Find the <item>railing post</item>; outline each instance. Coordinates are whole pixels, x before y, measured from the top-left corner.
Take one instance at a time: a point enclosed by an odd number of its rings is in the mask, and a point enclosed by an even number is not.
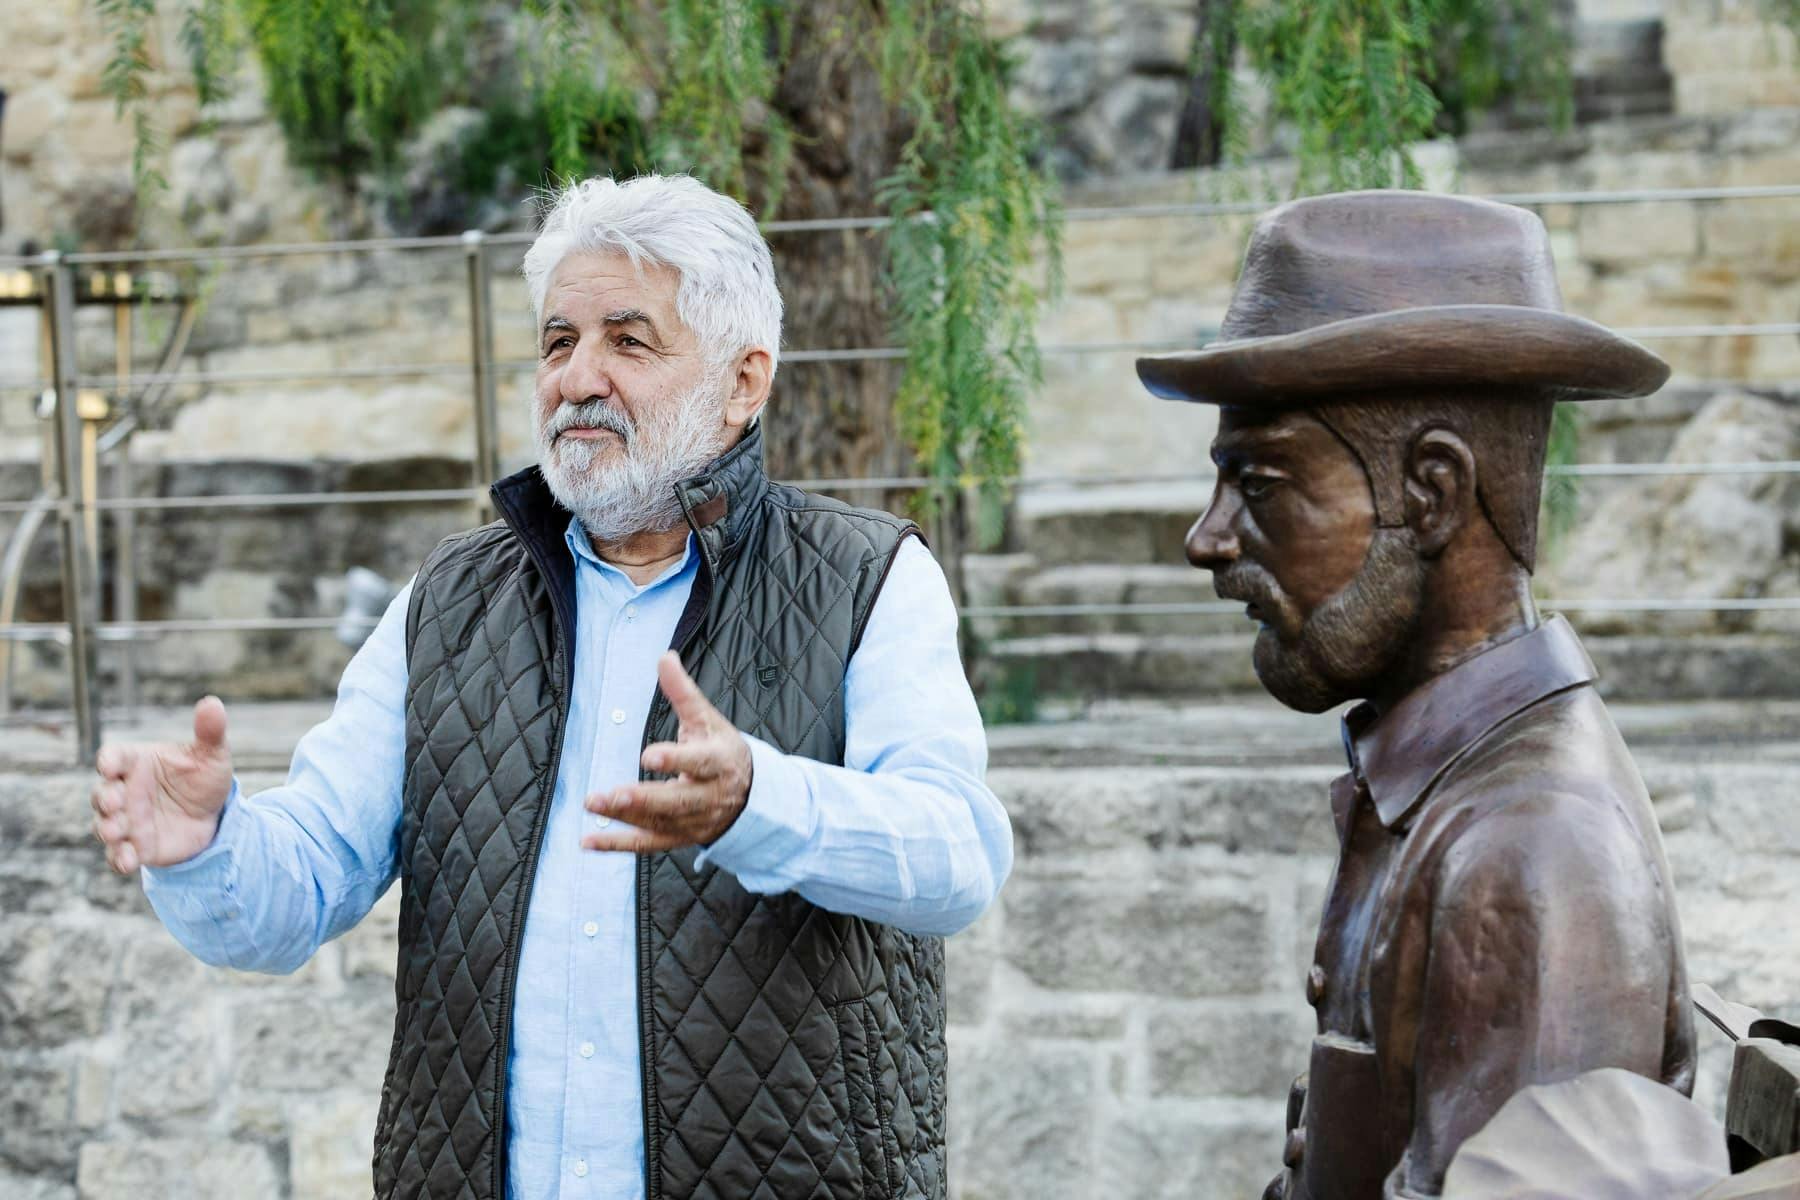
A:
[[[56,251],[42,256],[52,345],[52,384],[55,403],[57,480],[59,485],[63,604],[70,631],[69,658],[77,736],[77,756],[82,765],[94,764],[100,741],[96,647],[99,597],[95,580],[88,578],[94,562],[88,540],[87,490],[83,478],[83,427],[76,391],[77,364],[75,342],[75,281],[73,271]]]
[[[496,404],[496,383],[493,365],[493,337],[489,271],[483,231],[471,230],[462,235],[466,258],[469,299],[470,344],[473,377],[474,405],[475,457],[473,468],[475,489],[484,495],[481,504],[486,511],[485,488],[497,480],[500,472]]]

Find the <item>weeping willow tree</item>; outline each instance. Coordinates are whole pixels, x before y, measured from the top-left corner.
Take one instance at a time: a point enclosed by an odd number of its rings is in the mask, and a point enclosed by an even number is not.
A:
[[[1472,115],[1503,100],[1537,103],[1552,125],[1566,125],[1571,114],[1570,33],[1560,0],[1311,0],[1303,4],[1275,0],[1199,0],[1188,93],[1172,154],[1172,166],[1243,163],[1253,122],[1235,66],[1242,61],[1267,94],[1267,116],[1293,132],[1297,193],[1369,187],[1418,187],[1423,184],[1411,148],[1438,133],[1462,133]]]
[[[527,0],[522,10],[473,0],[180,0],[183,44],[203,102],[217,98],[246,49],[257,57],[269,103],[299,160],[352,185],[395,169],[403,148],[429,115],[454,102],[486,113],[440,174],[476,193],[598,171],[689,170],[771,220],[814,223],[807,232],[770,231],[788,303],[788,343],[801,349],[897,347],[896,357],[788,357],[779,384],[771,466],[791,476],[890,476],[925,468],[938,501],[979,485],[991,534],[1004,481],[1019,469],[1024,400],[1040,375],[1034,327],[1055,263],[1056,212],[1032,122],[1008,102],[1011,60],[985,31],[977,4],[949,0]],[[1175,165],[1244,161],[1253,116],[1240,87],[1244,67],[1260,82],[1270,117],[1294,138],[1298,192],[1422,183],[1410,148],[1503,98],[1532,97],[1557,121],[1569,115],[1568,32],[1551,0],[1199,0],[1188,103],[1176,137]],[[143,88],[157,0],[97,0],[116,39],[105,83],[137,125],[139,183],[155,187],[158,146]],[[1795,0],[1761,0],[1772,19],[1800,20]],[[880,225],[842,221],[874,213]]]
[[[181,36],[202,101],[217,98],[246,50],[255,53],[269,104],[298,160],[351,185],[396,168],[408,137],[446,103],[474,104],[488,113],[446,174],[479,185],[539,185],[596,171],[686,170],[744,201],[766,221],[826,222],[825,230],[770,231],[788,307],[787,342],[802,349],[899,350],[885,355],[788,355],[778,385],[770,449],[772,470],[809,477],[928,475],[927,512],[950,500],[956,541],[973,490],[984,536],[996,534],[1005,484],[1020,469],[1025,399],[1040,377],[1034,329],[1058,243],[1052,186],[1039,166],[1035,128],[1007,99],[1012,63],[972,9],[948,0],[828,0],[796,6],[779,0],[531,0],[517,13],[475,0],[187,0]],[[145,42],[155,0],[97,0],[113,26],[118,101],[139,120],[139,185],[155,186],[156,133],[144,121]],[[518,48],[512,62],[496,63],[490,49],[497,39]]]

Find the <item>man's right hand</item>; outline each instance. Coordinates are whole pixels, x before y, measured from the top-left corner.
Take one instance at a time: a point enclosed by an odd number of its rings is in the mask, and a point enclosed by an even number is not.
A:
[[[94,832],[105,847],[108,865],[121,874],[129,874],[141,866],[167,866],[190,860],[212,842],[232,787],[233,771],[226,736],[226,714],[221,700],[206,696],[194,708],[194,739],[188,743],[145,743],[105,746],[99,753],[96,766],[101,779],[93,788]]]

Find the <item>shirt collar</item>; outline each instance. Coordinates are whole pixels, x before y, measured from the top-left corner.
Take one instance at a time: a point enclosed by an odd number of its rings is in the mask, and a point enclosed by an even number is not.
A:
[[[1477,741],[1507,719],[1548,696],[1590,683],[1597,677],[1593,664],[1565,619],[1558,614],[1526,634],[1490,648],[1435,677],[1406,696],[1387,713],[1379,715],[1366,703],[1357,705],[1344,717],[1344,739],[1352,770],[1366,786],[1383,825],[1392,830],[1404,827],[1446,769]]]
[[[695,534],[690,532],[685,542],[682,557],[651,581],[641,587],[631,582],[621,569],[598,556],[578,518],[572,516],[565,529],[564,538],[571,554],[578,563],[584,560],[602,572],[615,575],[635,591],[641,592],[657,586],[685,572],[695,560],[696,540]]]

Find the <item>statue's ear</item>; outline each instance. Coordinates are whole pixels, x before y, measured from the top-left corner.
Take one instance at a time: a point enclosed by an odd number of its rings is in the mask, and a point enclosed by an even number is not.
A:
[[[1467,442],[1459,434],[1442,427],[1428,427],[1415,437],[1408,451],[1404,474],[1405,522],[1414,533],[1422,555],[1433,558],[1444,550],[1471,520],[1480,517],[1477,496],[1477,467],[1475,457]]]

